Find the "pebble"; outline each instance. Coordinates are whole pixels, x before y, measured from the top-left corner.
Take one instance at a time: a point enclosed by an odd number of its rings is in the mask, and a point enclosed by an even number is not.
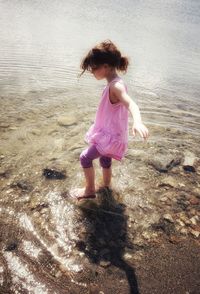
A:
[[[165,219],[172,223],[174,223],[174,221],[171,215],[169,214],[164,214],[163,217]]]
[[[165,196],[161,198],[160,201],[164,202],[168,200],[169,199]]]
[[[189,201],[191,205],[198,205],[199,203],[199,202],[198,198],[194,197],[192,197],[192,199],[191,197]]]
[[[190,218],[190,222],[194,225],[196,225],[197,224],[198,216],[192,216],[194,217]]]
[[[175,221],[179,224],[181,225],[179,226],[183,226],[181,227],[185,226],[184,222],[179,219],[178,219]]]
[[[181,228],[180,233],[186,235],[188,234],[188,230],[185,228]]]
[[[150,232],[143,232],[142,235],[146,240],[149,240],[151,237],[149,233]]]
[[[70,114],[67,116],[62,116],[58,117],[57,122],[60,126],[69,126],[77,123],[77,120],[75,116],[73,115],[75,114]]]
[[[158,186],[167,186],[174,187],[178,187],[179,185],[178,181],[173,177],[172,176],[168,176],[161,180],[161,184]]]
[[[111,262],[109,261],[101,260],[100,262],[100,266],[106,268],[106,267],[110,266]]]
[[[191,234],[197,238],[199,237],[200,233],[199,231],[196,231],[192,229],[190,229]]]
[[[59,278],[60,277],[62,276],[62,272],[60,271],[58,271],[55,275],[55,277]]]
[[[124,259],[127,260],[131,259],[132,257],[132,255],[128,253],[125,253],[123,256]]]

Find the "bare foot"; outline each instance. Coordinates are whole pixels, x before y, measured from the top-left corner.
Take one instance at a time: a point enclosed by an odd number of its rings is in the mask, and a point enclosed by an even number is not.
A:
[[[95,192],[96,191],[89,191],[84,188],[74,188],[76,189],[72,189],[69,193],[70,197],[80,200],[81,199],[85,199],[94,198],[96,197]]]

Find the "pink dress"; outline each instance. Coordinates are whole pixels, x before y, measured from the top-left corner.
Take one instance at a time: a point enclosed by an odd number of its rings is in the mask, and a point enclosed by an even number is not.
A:
[[[109,88],[110,84],[116,81],[123,83],[127,93],[127,87],[121,78],[117,77],[109,83],[104,88],[100,102],[97,110],[95,119],[94,124],[90,127],[85,136],[85,141],[91,145],[95,145],[97,149],[102,155],[106,156],[111,157],[117,160],[121,160],[125,153],[127,149],[128,145],[128,120],[129,112],[127,108],[120,102],[113,104],[110,102],[109,95]]]

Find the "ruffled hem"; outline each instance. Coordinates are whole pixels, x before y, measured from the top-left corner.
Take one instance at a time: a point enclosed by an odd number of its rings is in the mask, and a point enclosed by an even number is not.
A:
[[[91,128],[86,134],[85,137],[85,141],[89,144],[94,144],[99,152],[103,155],[111,157],[117,160],[121,160],[123,157],[127,149],[128,145],[128,143],[121,140],[120,140],[118,135],[115,135],[115,136],[104,131],[102,129],[91,132]]]

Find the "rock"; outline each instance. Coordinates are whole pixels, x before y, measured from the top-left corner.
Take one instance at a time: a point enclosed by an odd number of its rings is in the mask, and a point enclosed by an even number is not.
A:
[[[164,214],[163,217],[164,219],[172,223],[174,223],[174,221],[171,215],[169,214]]]
[[[32,129],[31,132],[33,134],[39,136],[41,135],[41,130],[39,129]]]
[[[101,260],[99,264],[101,265],[99,266],[106,268],[106,267],[110,266],[111,262],[110,261],[102,260]]]
[[[190,221],[187,216],[186,216],[184,212],[182,212],[177,215],[177,217],[178,215],[180,219],[184,224],[189,225],[190,225]]]
[[[190,218],[190,222],[194,225],[197,225],[197,220],[198,222],[199,218],[198,216],[192,216],[194,217]]]
[[[11,184],[11,187],[17,187],[24,191],[29,191],[33,190],[33,186],[26,180],[22,180],[15,182]]]
[[[160,172],[164,172],[165,173],[172,169],[173,167],[178,165],[180,164],[182,160],[182,156],[178,155],[179,156],[171,155],[167,155],[159,154],[159,155],[148,161],[148,164],[153,166],[154,168]]]
[[[192,152],[186,151],[185,156],[185,158],[183,164],[183,169],[188,172],[196,172],[195,165],[194,167],[196,159],[195,153],[194,155]]]
[[[165,196],[163,196],[160,200],[160,201],[165,202],[169,199]]]
[[[179,186],[179,182],[173,177],[172,176],[168,176],[162,179],[160,185],[159,183],[159,187],[166,186],[173,187],[177,188]]]
[[[9,178],[10,174],[10,171],[8,170],[0,169],[0,178]]]
[[[173,235],[169,237],[169,242],[175,244],[182,242],[181,241],[180,237]]]
[[[128,253],[125,253],[123,256],[124,260],[128,260],[132,258],[132,255]]]
[[[77,119],[74,114],[75,113],[70,113],[72,114],[68,114],[67,116],[60,116],[57,120],[58,124],[61,126],[69,126],[73,125],[77,123]]]
[[[12,251],[17,249],[17,242],[10,242],[7,246],[5,250],[6,251]]]
[[[66,175],[64,171],[59,171],[52,169],[47,168],[43,169],[43,175],[48,179],[65,179],[66,177]]]
[[[62,272],[60,271],[58,271],[55,275],[56,278],[58,278],[62,276]]]
[[[192,166],[186,165],[182,167],[184,168],[183,169],[187,172],[196,172],[196,169]]]
[[[196,231],[192,229],[190,229],[190,233],[197,238],[199,237],[200,233],[199,231]]]
[[[185,228],[181,228],[180,231],[181,234],[186,235],[188,234],[188,230]]]
[[[185,223],[179,219],[177,219],[176,222],[182,227],[186,226],[185,225]]]
[[[151,224],[152,228],[155,230],[161,230],[167,234],[167,235],[171,235],[170,234],[175,232],[175,228],[174,224],[169,222],[169,221],[166,220],[161,217],[158,222],[159,223],[155,223]]]
[[[186,210],[189,205],[189,201],[187,201],[185,196],[186,195],[182,194],[177,198],[176,202],[179,207],[183,210]]]
[[[193,205],[198,205],[199,203],[199,199],[195,197],[193,197],[189,199],[190,204]]]
[[[149,232],[146,231],[142,233],[142,237],[147,240],[150,240],[151,238],[150,232]]]

